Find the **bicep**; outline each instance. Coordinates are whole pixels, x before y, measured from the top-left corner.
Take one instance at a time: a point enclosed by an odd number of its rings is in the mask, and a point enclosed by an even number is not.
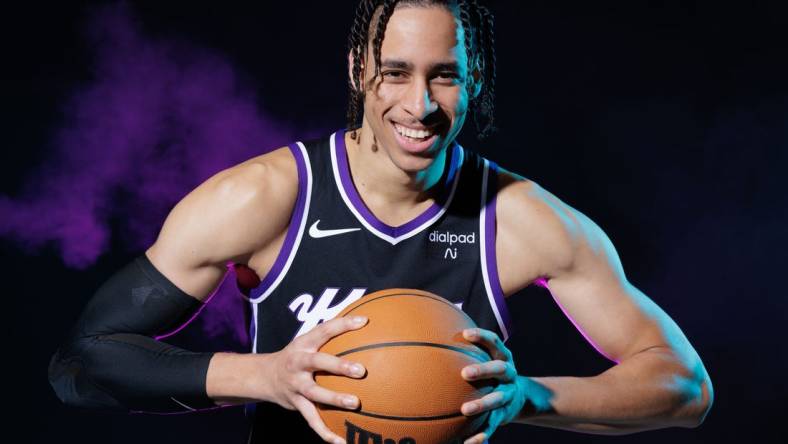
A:
[[[216,264],[205,264],[199,246],[200,234],[189,228],[189,221],[192,217],[193,210],[189,206],[189,195],[175,206],[166,219],[156,241],[145,253],[153,266],[184,292],[202,301],[210,294],[211,290],[217,286],[224,274],[223,270]]]
[[[568,207],[573,223],[573,235],[569,237],[571,243],[572,259],[566,266],[551,273],[547,281],[548,287],[554,299],[580,332],[601,354],[616,362],[649,348],[663,346],[675,349],[686,343],[685,337],[673,320],[651,299],[627,280],[619,257],[611,241],[601,228],[583,214]]]

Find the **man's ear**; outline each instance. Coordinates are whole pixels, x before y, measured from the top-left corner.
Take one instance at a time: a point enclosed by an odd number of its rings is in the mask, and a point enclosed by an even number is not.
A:
[[[363,59],[361,60],[360,69],[360,88],[356,83],[353,74],[354,58],[353,51],[349,51],[348,56],[348,77],[351,85],[354,90],[359,92],[363,92],[364,85],[364,81],[365,73]]]
[[[470,78],[473,83],[471,90],[471,98],[473,99],[477,98],[481,91],[483,85],[482,72],[481,62],[477,61],[474,65]]]

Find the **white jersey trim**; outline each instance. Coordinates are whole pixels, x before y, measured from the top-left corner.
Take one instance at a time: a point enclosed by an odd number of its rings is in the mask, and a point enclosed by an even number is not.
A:
[[[337,160],[336,138],[340,135],[338,132],[333,134],[330,139],[330,144],[332,167],[336,185],[343,200],[348,208],[362,225],[369,231],[376,236],[394,245],[415,235],[423,231],[436,222],[448,209],[453,199],[455,192],[460,181],[461,168],[458,167],[456,173],[449,195],[439,211],[433,216],[420,225],[410,231],[395,237],[382,232],[373,226],[360,214],[351,201],[342,183]],[[461,147],[458,151],[460,156],[458,166],[462,165],[464,151]]]
[[[501,315],[490,281],[490,270],[488,270],[489,262],[487,256],[486,221],[487,215],[486,213],[488,188],[489,168],[489,161],[485,159],[483,172],[480,209],[480,227],[479,231],[480,235],[480,247],[482,274],[485,288],[490,306],[494,314],[499,327],[504,336],[502,340],[506,341],[509,337],[509,333]],[[492,252],[495,254],[495,245],[493,244]],[[494,238],[490,241],[495,242]]]
[[[294,244],[290,250],[286,263],[272,284],[259,296],[248,300],[254,304],[258,304],[264,301],[278,286],[286,275],[294,259],[304,233],[305,228],[308,217],[312,192],[312,183],[313,179],[310,159],[306,149],[302,142],[297,142],[297,145],[302,154],[304,160],[306,173],[306,193],[303,213]],[[257,320],[255,316],[255,326]],[[285,244],[282,248],[286,248]]]

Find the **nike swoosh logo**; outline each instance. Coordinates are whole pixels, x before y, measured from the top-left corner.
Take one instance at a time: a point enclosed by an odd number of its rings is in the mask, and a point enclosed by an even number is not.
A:
[[[318,220],[310,226],[309,231],[309,235],[313,238],[322,238],[337,235],[343,234],[360,230],[360,228],[335,229],[329,230],[320,230],[317,226],[320,220]]]

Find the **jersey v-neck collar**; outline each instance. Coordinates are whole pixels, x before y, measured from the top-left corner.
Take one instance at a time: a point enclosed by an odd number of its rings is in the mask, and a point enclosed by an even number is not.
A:
[[[404,224],[394,227],[379,220],[364,203],[353,183],[349,167],[345,142],[345,131],[341,130],[333,133],[330,140],[331,158],[335,181],[341,196],[348,208],[365,228],[376,236],[394,245],[421,232],[430,226],[444,214],[450,205],[459,182],[460,168],[462,164],[463,150],[456,142],[448,149],[452,149],[449,172],[442,177],[442,183],[438,185],[443,187],[434,203],[422,213]]]

